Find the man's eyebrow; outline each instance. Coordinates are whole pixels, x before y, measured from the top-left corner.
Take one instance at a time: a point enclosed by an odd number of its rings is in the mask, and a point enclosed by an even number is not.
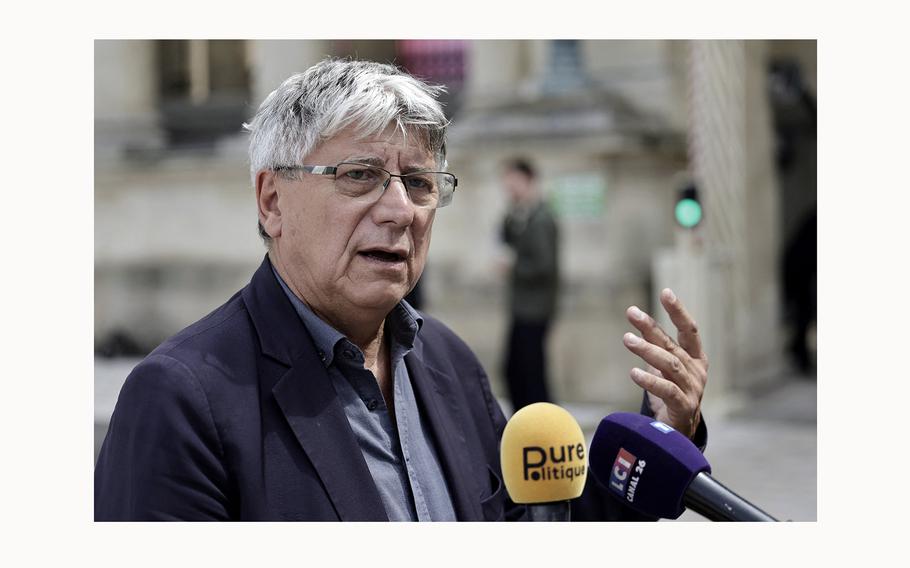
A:
[[[352,163],[356,163],[379,167],[385,169],[385,161],[377,156],[365,156],[361,157],[352,157],[344,160],[345,162]],[[435,163],[431,162],[430,164],[424,165],[407,165],[402,169],[400,173],[406,173],[426,171],[435,171]]]
[[[425,165],[421,166],[409,165],[403,168],[401,173],[409,173],[416,172],[435,171],[435,163],[431,165]]]
[[[384,167],[384,160],[376,156],[366,156],[362,157],[351,157],[344,160],[345,162],[352,163],[356,163],[380,167]]]

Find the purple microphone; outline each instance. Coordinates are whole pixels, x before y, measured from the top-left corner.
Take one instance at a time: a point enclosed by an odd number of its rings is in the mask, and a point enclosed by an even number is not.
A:
[[[589,470],[600,485],[616,498],[637,512],[660,518],[678,518],[687,507],[713,521],[777,521],[773,517],[734,493],[710,476],[711,467],[697,447],[686,437],[669,426],[653,418],[631,413],[614,413],[604,418],[598,427],[589,449]]]

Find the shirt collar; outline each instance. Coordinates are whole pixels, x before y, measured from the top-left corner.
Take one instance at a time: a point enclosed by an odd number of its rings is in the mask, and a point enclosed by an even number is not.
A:
[[[327,368],[333,363],[335,349],[340,341],[359,351],[342,333],[320,318],[299,298],[293,293],[273,266],[271,266],[273,273],[313,339],[321,360]],[[403,299],[392,310],[386,318],[387,330],[391,335],[391,349],[393,353],[401,349],[401,357],[412,349],[417,335],[424,321],[418,312]]]
[[[424,321],[421,315],[411,306],[405,300],[401,300],[393,309],[387,317],[388,329],[396,343],[400,344],[408,350],[413,348],[416,337],[420,330]]]

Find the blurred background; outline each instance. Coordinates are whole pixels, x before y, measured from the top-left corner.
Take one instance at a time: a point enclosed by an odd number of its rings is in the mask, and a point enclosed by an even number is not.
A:
[[[642,395],[628,374],[640,362],[622,345],[626,307],[634,304],[654,314],[660,289],[671,286],[699,323],[711,367],[703,408],[709,429],[708,457],[717,478],[780,519],[816,520],[816,379],[815,375],[816,205],[816,42],[812,40],[763,41],[601,40],[305,40],[107,40],[95,42],[95,457],[120,388],[131,368],[162,340],[211,311],[247,283],[266,252],[256,232],[256,206],[248,172],[247,139],[240,126],[280,82],[329,55],[391,62],[432,83],[449,87],[442,101],[451,120],[448,169],[460,178],[453,204],[437,213],[428,265],[420,283],[422,309],[450,325],[479,355],[507,414],[510,410],[501,368],[508,315],[504,279],[495,267],[500,250],[499,224],[507,204],[499,179],[503,162],[513,157],[526,157],[537,166],[541,186],[560,221],[561,285],[558,314],[548,339],[550,388],[556,400],[572,412],[589,435],[607,412],[638,409]],[[695,227],[684,226],[675,215],[680,198],[694,196],[703,214]],[[701,520],[687,512],[681,520]]]

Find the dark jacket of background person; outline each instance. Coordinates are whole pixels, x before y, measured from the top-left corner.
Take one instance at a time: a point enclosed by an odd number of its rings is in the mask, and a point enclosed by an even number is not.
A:
[[[554,216],[546,202],[541,199],[527,211],[515,208],[511,209],[504,219],[502,229],[503,241],[511,247],[515,255],[514,264],[509,277],[510,310],[513,317],[525,321],[544,321],[552,319],[556,312],[559,283],[558,234],[558,227]]]
[[[274,276],[267,258],[255,273],[250,284],[209,315],[163,343],[133,370],[123,387],[95,469],[95,520],[244,520],[387,521],[385,510],[354,434],[309,334]],[[487,376],[471,350],[443,324],[426,315],[413,350],[405,358],[418,401],[436,443],[457,518],[466,521],[520,519],[526,510],[510,501],[502,480],[498,445],[506,420],[491,392]],[[584,495],[573,503],[574,520],[646,520],[606,494],[589,476]],[[706,439],[703,425],[695,441]]]

